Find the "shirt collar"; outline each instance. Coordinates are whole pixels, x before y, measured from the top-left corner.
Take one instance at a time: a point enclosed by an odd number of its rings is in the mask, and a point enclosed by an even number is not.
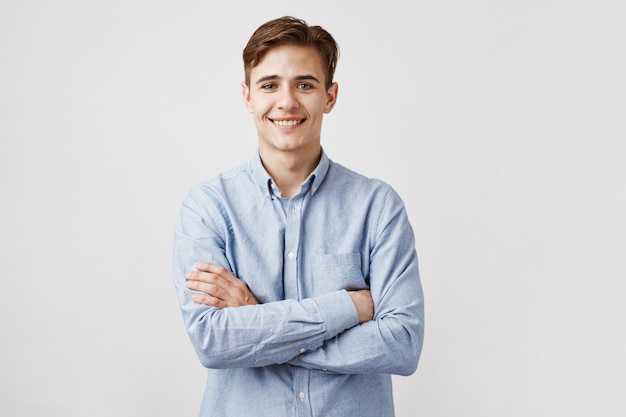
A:
[[[311,174],[307,180],[308,181],[312,178],[312,184],[310,190],[311,195],[315,194],[322,183],[329,169],[330,164],[330,160],[322,148],[321,158],[317,166]]]
[[[274,182],[270,175],[265,169],[261,161],[258,149],[250,164],[253,179],[261,188],[263,192],[267,194],[270,199],[273,199],[272,185]],[[319,163],[303,184],[311,182],[311,184],[309,191],[313,196],[315,194],[322,183],[328,171],[330,164],[330,160],[322,148],[320,162]]]

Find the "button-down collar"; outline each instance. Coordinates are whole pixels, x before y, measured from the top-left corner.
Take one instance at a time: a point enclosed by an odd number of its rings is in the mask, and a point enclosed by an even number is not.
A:
[[[262,163],[259,153],[257,152],[255,156],[250,162],[250,166],[254,180],[259,186],[263,193],[265,194],[271,199],[274,197],[273,188],[275,188],[275,182],[265,168]],[[308,191],[313,195],[317,192],[327,174],[330,165],[330,161],[323,149],[322,149],[319,163],[313,171],[302,184],[312,183]]]

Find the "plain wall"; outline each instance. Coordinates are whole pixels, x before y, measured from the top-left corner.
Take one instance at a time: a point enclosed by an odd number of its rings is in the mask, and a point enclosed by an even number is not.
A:
[[[415,231],[426,302],[426,336],[419,370],[412,376],[394,378],[397,417],[626,416],[625,306],[626,163],[626,3],[622,1],[389,1],[244,2],[104,0],[0,1],[0,415],[13,417],[196,416],[206,378],[183,328],[171,278],[173,228],[182,197],[192,185],[251,158],[256,149],[256,130],[241,100],[241,50],[258,24],[289,13],[330,30],[342,48],[336,78],[340,86],[338,106],[325,118],[322,142],[331,159],[392,184],[404,198]]]

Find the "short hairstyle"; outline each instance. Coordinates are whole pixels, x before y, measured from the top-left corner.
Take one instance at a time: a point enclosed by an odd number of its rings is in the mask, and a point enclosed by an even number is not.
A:
[[[246,84],[250,86],[250,72],[263,58],[270,49],[278,46],[291,45],[315,48],[319,53],[323,66],[326,70],[325,88],[329,88],[333,81],[334,74],[339,55],[339,47],[332,35],[320,26],[310,26],[303,20],[290,16],[284,16],[265,23],[258,27],[252,35],[243,51],[243,58]]]

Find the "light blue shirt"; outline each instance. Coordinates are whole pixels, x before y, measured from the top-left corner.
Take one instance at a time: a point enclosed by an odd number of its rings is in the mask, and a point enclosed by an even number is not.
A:
[[[256,155],[249,163],[193,187],[184,199],[175,231],[174,260],[174,280],[185,326],[201,363],[208,368],[208,378],[200,412],[201,417],[319,416],[324,417],[385,417],[394,415],[391,374],[410,375],[416,370],[422,346],[424,326],[423,300],[413,233],[402,200],[390,186],[379,180],[369,179],[333,162],[323,152],[319,164],[303,184],[300,193],[285,200]],[[192,291],[186,288],[185,272],[194,270],[197,262],[207,262],[223,266],[246,283],[262,305],[220,309],[195,303],[191,299]],[[359,325],[356,308],[346,290],[370,289],[375,306],[374,320]]]

